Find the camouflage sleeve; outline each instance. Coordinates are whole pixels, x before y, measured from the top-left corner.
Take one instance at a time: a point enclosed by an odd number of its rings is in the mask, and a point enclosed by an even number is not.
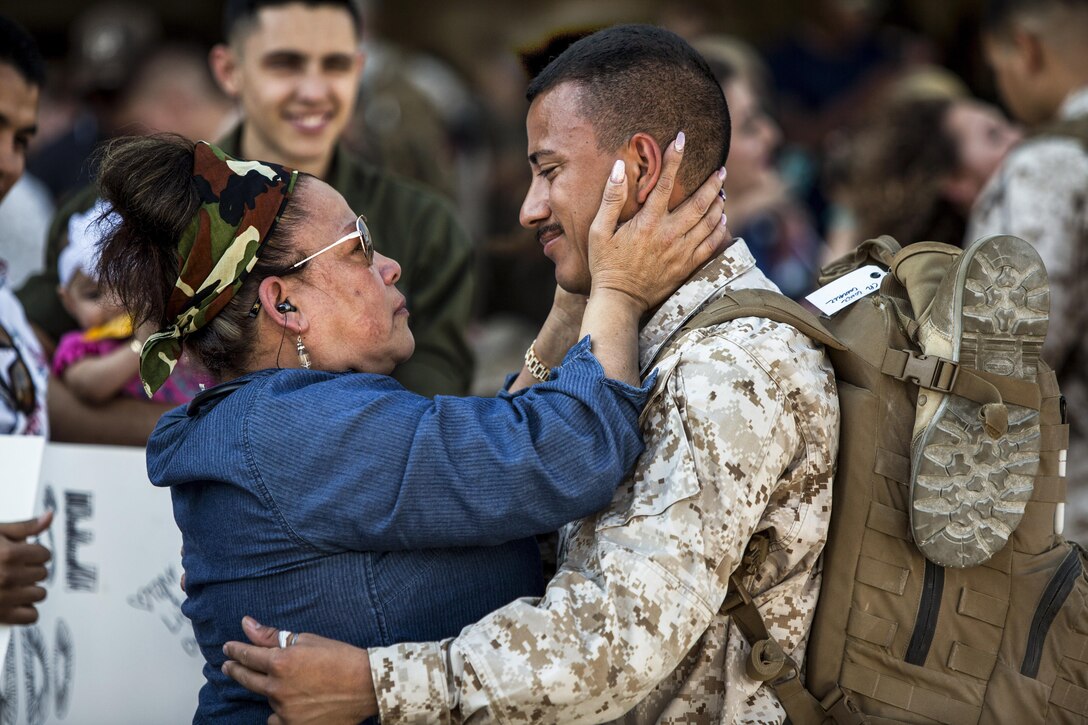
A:
[[[678,365],[658,381],[660,394],[649,405],[644,426],[647,448],[633,475],[619,487],[609,507],[595,518],[575,522],[567,536],[565,558],[541,600],[519,599],[463,630],[458,637],[438,644],[407,644],[371,650],[370,657],[383,722],[599,722],[619,717],[643,698],[676,667],[710,625],[726,595],[728,578],[738,562],[782,471],[791,463],[800,436],[794,418],[784,412],[788,393],[779,387],[768,364],[742,347],[717,334],[685,349]]]
[[[1035,246],[1046,267],[1050,284],[1050,320],[1066,320],[1066,324],[1050,326],[1045,344],[1046,356],[1051,362],[1062,360],[1083,334],[1083,326],[1075,321],[1087,322],[1083,297],[1087,283],[1083,275],[1087,253],[1083,248],[1088,210],[1088,156],[1079,142],[1069,139],[1044,139],[1027,143],[1008,157],[993,193],[984,194],[974,209],[966,243],[991,234],[1011,234],[1024,239]]]

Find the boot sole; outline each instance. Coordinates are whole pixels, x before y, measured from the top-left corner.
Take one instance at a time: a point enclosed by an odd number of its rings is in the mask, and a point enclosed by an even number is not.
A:
[[[943,566],[962,568],[982,564],[1003,548],[1020,521],[1032,492],[1039,461],[1039,412],[1008,404],[1008,433],[994,440],[986,432],[979,403],[947,394],[913,452],[911,490],[911,525],[916,545],[928,559]],[[960,365],[1004,376],[1034,380],[1048,324],[1049,286],[1044,265],[1033,247],[1028,242],[1012,236],[997,235],[981,239],[965,251],[958,272],[954,304],[953,357]],[[941,394],[921,389],[920,395]]]

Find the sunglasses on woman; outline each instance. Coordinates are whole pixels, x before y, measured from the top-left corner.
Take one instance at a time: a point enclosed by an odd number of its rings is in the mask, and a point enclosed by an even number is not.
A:
[[[364,215],[360,214],[356,221],[356,230],[346,235],[311,255],[290,266],[287,270],[294,270],[324,253],[348,241],[358,238],[368,263],[372,265],[374,250],[372,239]]]
[[[334,242],[301,260],[283,269],[281,274],[293,271],[322,254],[344,243],[359,238],[359,242],[368,264],[373,264],[374,247],[371,235],[367,225],[365,216],[361,213],[356,220],[356,230],[340,238]],[[259,297],[250,309],[249,317],[256,317],[261,306]]]

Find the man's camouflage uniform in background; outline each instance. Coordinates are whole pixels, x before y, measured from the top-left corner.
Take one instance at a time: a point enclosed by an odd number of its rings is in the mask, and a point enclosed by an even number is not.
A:
[[[973,209],[967,242],[992,234],[1012,234],[1033,244],[1046,266],[1050,288],[1050,322],[1042,358],[1056,371],[1060,388],[1067,401],[1070,430],[1067,470],[1068,492],[1065,537],[1080,543],[1088,543],[1088,86],[1069,94],[1058,113],[1056,124],[1046,124],[1012,151],[979,197]],[[1065,124],[1082,128],[1082,138],[1046,130],[1052,126],[1058,130]]]

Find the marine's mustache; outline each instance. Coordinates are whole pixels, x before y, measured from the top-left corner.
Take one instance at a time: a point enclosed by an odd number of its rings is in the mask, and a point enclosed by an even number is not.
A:
[[[537,242],[541,244],[546,236],[555,236],[563,233],[563,228],[561,224],[557,223],[551,223],[537,228],[536,233]]]

